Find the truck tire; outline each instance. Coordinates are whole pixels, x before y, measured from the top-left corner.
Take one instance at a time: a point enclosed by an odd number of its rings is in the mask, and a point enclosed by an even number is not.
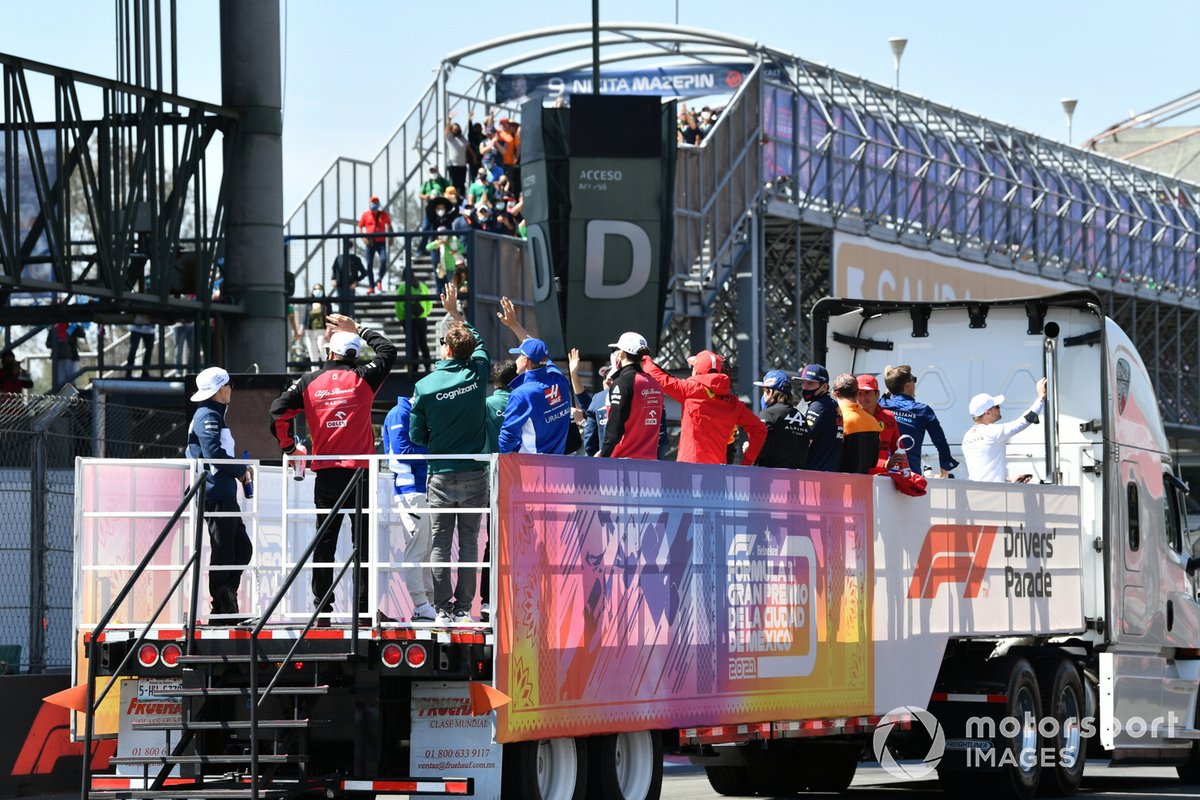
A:
[[[847,790],[852,781],[862,754],[862,744],[857,742],[839,742],[823,743],[813,742],[803,753],[803,761],[805,768],[807,790],[811,792],[834,793],[841,793]]]
[[[554,739],[504,744],[501,794],[504,799],[553,800],[584,800],[586,795],[588,765],[586,740],[581,739],[560,738]]]
[[[1075,794],[1082,780],[1086,758],[1087,740],[1082,734],[1081,724],[1086,712],[1086,703],[1079,671],[1069,659],[1058,659],[1042,664],[1037,672],[1042,691],[1042,707],[1045,714],[1056,721],[1057,735],[1043,744],[1054,751],[1054,767],[1043,767],[1038,793],[1054,796],[1070,796]]]
[[[588,800],[656,800],[660,797],[663,774],[663,751],[661,739],[656,731],[644,731],[592,737],[588,741]]]
[[[1042,774],[1039,761],[1039,746],[1038,721],[1042,716],[1042,700],[1036,673],[1026,658],[1008,657],[997,662],[993,669],[999,677],[1007,676],[1005,714],[1008,719],[1021,721],[1019,728],[1011,738],[998,732],[997,737],[1002,747],[1008,754],[1000,771],[1002,778],[996,785],[1002,796],[1025,800],[1036,792]]]
[[[724,796],[753,796],[757,794],[751,784],[749,768],[743,765],[736,766],[713,766],[705,767],[705,772],[711,787],[715,792]]]

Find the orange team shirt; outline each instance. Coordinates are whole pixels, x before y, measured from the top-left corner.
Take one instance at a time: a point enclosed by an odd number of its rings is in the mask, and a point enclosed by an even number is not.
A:
[[[502,164],[509,166],[514,166],[518,164],[520,159],[520,133],[512,134],[506,131],[501,130],[498,134],[498,138],[505,143],[502,154]]]
[[[387,232],[391,222],[390,216],[386,210],[382,210],[378,212],[367,210],[362,213],[359,220],[358,225],[365,233],[382,233]],[[378,237],[373,240],[377,243],[381,243],[387,240],[383,237]]]

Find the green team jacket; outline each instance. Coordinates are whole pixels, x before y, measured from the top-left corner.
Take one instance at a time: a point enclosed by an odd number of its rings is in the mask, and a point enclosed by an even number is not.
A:
[[[475,337],[476,347],[468,360],[441,359],[437,363],[433,371],[415,384],[410,420],[410,438],[415,444],[427,446],[430,454],[478,454],[487,452],[486,411],[485,400],[489,383],[490,359],[482,339],[468,323],[468,328]],[[457,460],[430,460],[429,471],[430,475],[484,469],[485,463],[481,461]]]
[[[487,414],[486,421],[488,444],[487,453],[499,453],[498,441],[500,432],[504,419],[504,414],[511,390],[507,388],[497,389],[486,399],[486,406]]]

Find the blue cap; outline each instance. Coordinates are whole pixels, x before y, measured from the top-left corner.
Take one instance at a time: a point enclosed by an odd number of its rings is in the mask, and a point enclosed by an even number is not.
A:
[[[548,349],[546,345],[542,340],[534,338],[526,338],[519,347],[510,349],[509,354],[520,354],[525,356],[531,361],[536,364],[542,363],[548,360],[549,356]]]
[[[805,381],[815,381],[819,383],[829,383],[829,374],[827,370],[823,365],[817,364],[808,364],[803,369],[800,376],[800,380]]]
[[[754,382],[754,385],[784,392],[791,392],[790,378],[787,373],[781,370],[772,370],[767,372],[761,381]]]

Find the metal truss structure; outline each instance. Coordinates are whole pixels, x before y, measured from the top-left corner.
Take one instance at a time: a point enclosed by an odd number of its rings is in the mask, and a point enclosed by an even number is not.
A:
[[[141,313],[164,321],[212,314],[217,261],[224,223],[221,168],[222,140],[236,130],[237,115],[224,108],[123,81],[116,81],[0,54],[0,83],[3,87],[3,116],[0,120],[0,290],[7,304],[6,325],[114,318],[125,313]]]

